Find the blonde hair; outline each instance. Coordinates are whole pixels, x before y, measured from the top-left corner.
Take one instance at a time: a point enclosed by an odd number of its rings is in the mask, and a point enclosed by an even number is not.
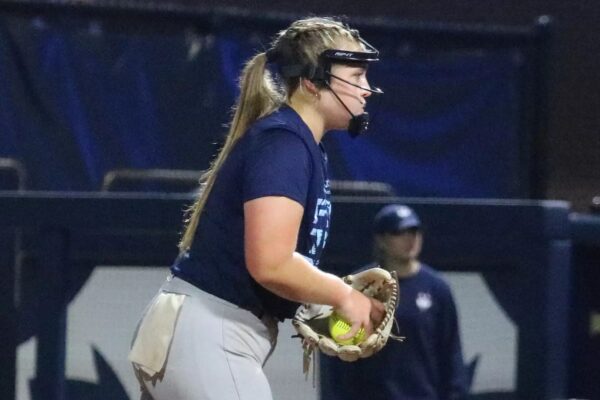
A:
[[[193,242],[200,217],[211,191],[219,171],[234,146],[254,121],[271,113],[281,106],[294,92],[299,87],[301,78],[289,78],[279,84],[266,67],[267,61],[280,65],[303,65],[318,66],[319,56],[324,50],[334,48],[343,40],[349,40],[360,44],[357,31],[336,20],[329,18],[313,17],[296,21],[276,35],[269,50],[269,60],[267,60],[267,52],[258,53],[247,62],[240,76],[240,94],[233,108],[233,115],[224,145],[210,167],[200,178],[201,191],[197,199],[187,212],[184,232],[179,245],[180,252],[188,251]]]

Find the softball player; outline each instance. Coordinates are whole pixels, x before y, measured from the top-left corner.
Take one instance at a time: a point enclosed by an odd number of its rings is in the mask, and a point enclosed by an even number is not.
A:
[[[370,87],[366,76],[368,64],[378,60],[378,52],[345,24],[329,18],[308,18],[293,23],[277,35],[268,51],[257,54],[248,61],[240,77],[240,91],[226,142],[212,166],[202,178],[202,192],[190,212],[178,257],[171,269],[172,273],[144,313],[136,332],[129,357],[140,382],[143,396],[157,400],[198,399],[225,400],[229,399],[264,400],[273,398],[262,368],[275,345],[278,322],[293,316],[300,303],[330,304],[353,326],[347,336],[351,337],[362,327],[370,334],[373,321],[382,320],[382,304],[349,287],[341,279],[318,269],[320,256],[327,240],[331,208],[326,154],[320,140],[327,131],[344,129],[356,136],[367,128],[368,118],[365,108],[368,96],[382,91]]]

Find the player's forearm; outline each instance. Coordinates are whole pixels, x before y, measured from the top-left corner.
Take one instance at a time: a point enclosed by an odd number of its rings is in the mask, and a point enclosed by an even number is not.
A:
[[[294,253],[291,257],[274,266],[265,266],[252,274],[254,279],[265,288],[286,299],[303,303],[326,304],[331,305],[335,308],[339,308],[349,297],[352,289],[337,276],[322,271],[312,265],[298,253]]]

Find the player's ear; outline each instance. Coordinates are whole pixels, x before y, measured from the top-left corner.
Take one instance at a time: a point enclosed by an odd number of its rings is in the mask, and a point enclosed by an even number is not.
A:
[[[317,97],[319,94],[319,89],[315,83],[308,79],[304,78],[302,78],[301,83],[309,95]]]

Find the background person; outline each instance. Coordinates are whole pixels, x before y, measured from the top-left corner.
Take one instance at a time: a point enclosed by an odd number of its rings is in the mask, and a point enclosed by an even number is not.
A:
[[[466,398],[468,382],[467,372],[463,362],[456,307],[449,287],[438,272],[418,259],[422,248],[423,236],[421,222],[414,210],[407,206],[394,204],[382,208],[374,218],[374,245],[375,261],[369,268],[378,265],[398,274],[400,289],[400,301],[395,315],[399,328],[395,327],[391,332],[405,337],[404,342],[391,341],[377,354],[370,358],[347,364],[332,357],[321,356],[321,374],[322,398],[329,400],[362,400],[366,398],[380,400],[453,400]]]

